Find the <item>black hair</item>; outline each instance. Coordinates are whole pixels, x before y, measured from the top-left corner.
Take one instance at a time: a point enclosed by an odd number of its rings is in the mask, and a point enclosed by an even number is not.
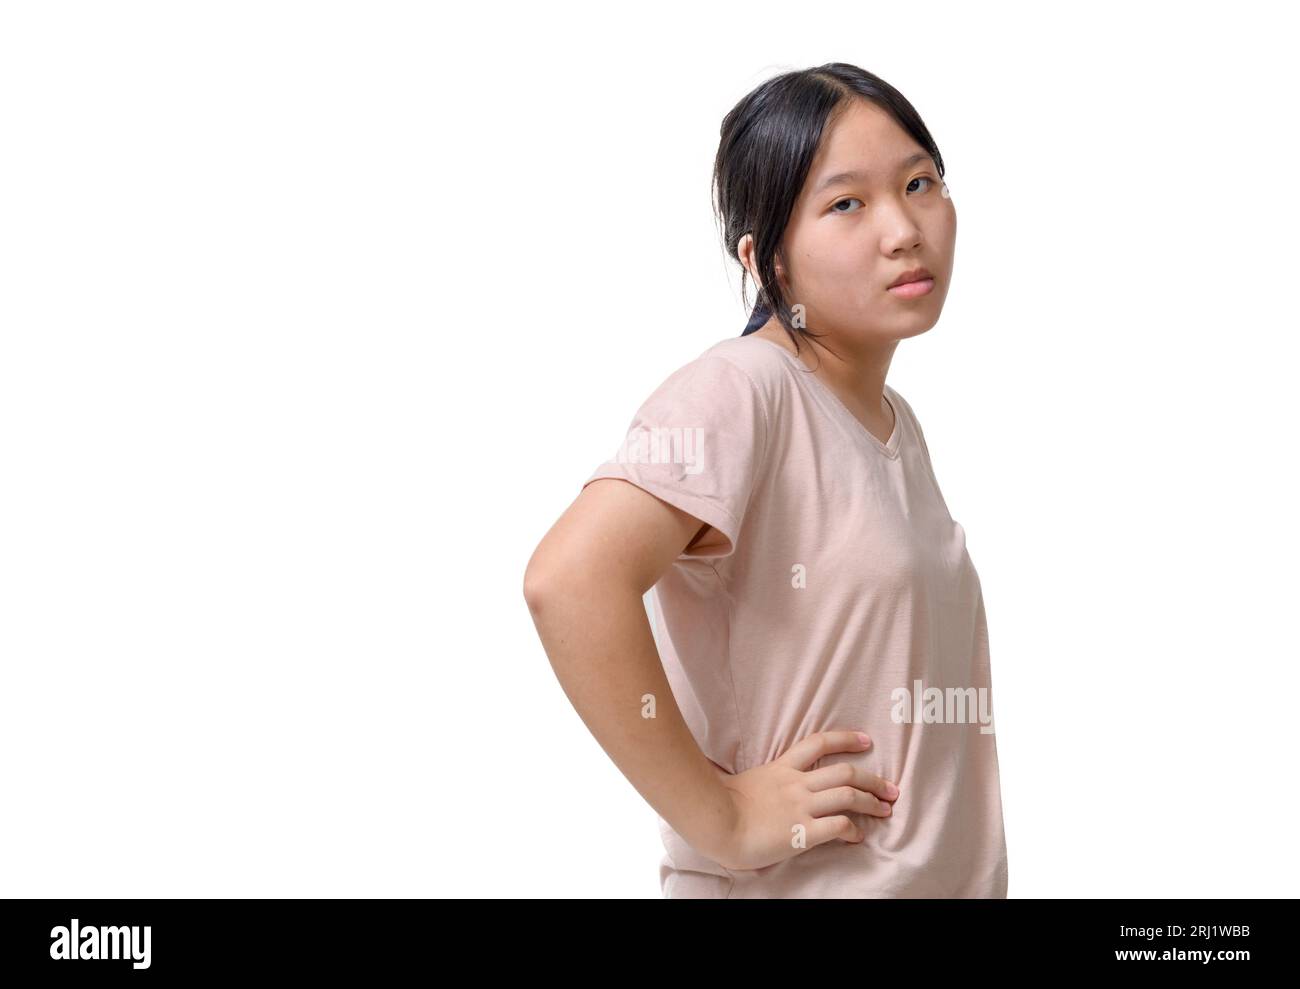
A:
[[[793,313],[775,271],[787,225],[828,125],[855,99],[867,99],[889,113],[931,156],[942,180],[945,171],[942,158],[930,132],[910,102],[888,83],[873,74],[851,64],[835,62],[812,68],[788,72],[765,82],[745,96],[723,119],[713,173],[714,207],[728,255],[739,262],[738,243],[746,233],[754,233],[754,258],[761,284],[752,314],[741,336],[761,328],[774,313],[799,350],[799,335],[820,336],[794,324]],[[747,272],[742,263],[742,302]]]

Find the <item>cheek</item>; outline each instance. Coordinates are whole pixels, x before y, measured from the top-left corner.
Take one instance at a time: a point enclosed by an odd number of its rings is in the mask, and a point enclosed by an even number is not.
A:
[[[928,252],[936,261],[951,259],[955,242],[956,221],[955,212],[950,209],[938,210],[926,215],[920,224],[923,243],[928,246]]]
[[[829,231],[825,236],[806,234],[799,241],[793,253],[791,266],[793,279],[808,294],[823,294],[844,283],[845,279],[861,272],[861,252],[837,238]]]
[[[945,246],[950,248],[955,236],[957,220],[955,208],[949,203],[945,208],[937,212],[935,220],[935,236],[941,242],[946,242]]]

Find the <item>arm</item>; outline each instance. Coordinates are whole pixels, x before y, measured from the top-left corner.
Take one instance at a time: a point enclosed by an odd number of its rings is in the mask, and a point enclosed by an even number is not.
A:
[[[872,742],[856,730],[819,731],[798,741],[776,760],[733,775],[710,761],[700,749],[679,711],[658,655],[641,597],[704,526],[697,518],[624,480],[604,477],[588,484],[535,550],[525,573],[524,593],[543,645],[565,692],[594,737],[637,790],[689,845],[728,869],[759,869],[831,840],[859,843],[866,837],[847,814],[888,817],[899,791],[888,781],[846,762],[812,769],[827,753],[864,751]],[[642,695],[655,696],[656,718],[642,718]],[[793,828],[805,831],[804,844],[792,843]]]
[[[524,594],[543,646],[565,693],[596,740],[646,801],[694,848],[717,861],[727,861],[736,812],[722,779],[728,775],[703,754],[681,715],[661,664],[641,598],[704,526],[700,520],[629,483],[612,477],[588,484],[535,549],[524,576]],[[655,696],[655,718],[642,717],[643,694]]]

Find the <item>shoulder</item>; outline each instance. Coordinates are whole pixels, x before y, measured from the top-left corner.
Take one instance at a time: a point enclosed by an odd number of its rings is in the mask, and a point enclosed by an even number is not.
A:
[[[903,395],[902,396],[894,386],[887,382],[884,385],[885,395],[898,409],[914,421],[916,420],[915,413],[910,404]]]
[[[899,406],[904,414],[913,424],[919,431],[920,423],[917,415],[914,409],[905,396],[898,392],[899,391],[887,382],[885,388],[888,397]]]
[[[704,351],[696,360],[718,365],[723,364],[728,365],[748,379],[764,406],[770,408],[776,403],[779,393],[789,379],[792,356],[773,343],[751,336],[745,337],[733,337],[721,340]]]
[[[906,398],[902,395],[890,384],[886,382],[885,387],[886,395],[895,406],[896,410],[910,423],[920,441],[921,448],[928,460],[929,456],[928,446],[922,427],[914,410]]]
[[[641,419],[688,421],[726,432],[745,432],[765,438],[779,404],[779,376],[782,357],[779,348],[756,341],[746,341],[748,345],[738,348],[736,339],[725,339],[708,347],[683,363],[676,364],[646,400],[639,413]]]
[[[779,347],[756,340],[729,338],[713,344],[673,371],[655,393],[653,405],[661,409],[671,408],[677,420],[703,426],[725,439],[725,445],[739,450],[766,449],[780,411],[784,357]]]

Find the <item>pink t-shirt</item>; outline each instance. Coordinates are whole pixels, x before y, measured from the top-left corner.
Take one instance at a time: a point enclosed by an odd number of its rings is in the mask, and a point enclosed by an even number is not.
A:
[[[888,384],[884,391],[897,420],[887,444],[872,435],[800,358],[773,342],[753,335],[722,340],[670,375],[642,404],[616,454],[588,479],[623,478],[718,529],[727,544],[681,554],[653,588],[655,639],[676,701],[705,756],[733,774],[771,761],[811,732],[839,729],[864,729],[875,743],[867,751],[829,754],[811,768],[852,760],[901,787],[890,818],[850,815],[867,836],[859,845],[835,839],[758,870],[729,870],[694,850],[660,817],[662,892],[672,898],[1006,897],[1007,865],[992,707],[988,638],[981,587],[960,524],[952,520],[934,474],[920,426],[909,404]]]

